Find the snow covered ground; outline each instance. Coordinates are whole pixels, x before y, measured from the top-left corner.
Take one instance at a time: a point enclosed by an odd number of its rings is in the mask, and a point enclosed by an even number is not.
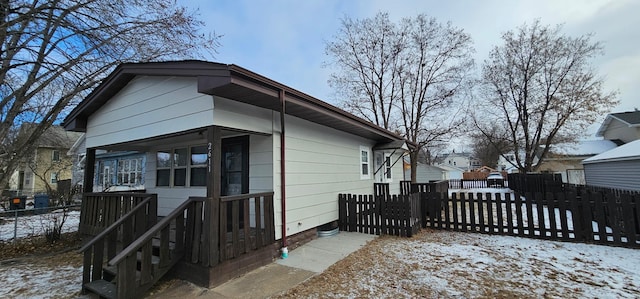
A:
[[[12,241],[14,237],[14,232],[17,232],[17,239],[34,236],[43,236],[46,228],[50,228],[55,223],[61,223],[64,210],[58,209],[45,214],[40,214],[25,216],[19,216],[16,218],[14,213],[10,212],[6,212],[0,213],[0,242]],[[80,213],[79,211],[69,211],[63,225],[62,233],[77,231],[79,225]]]
[[[640,298],[640,250],[598,245],[550,241],[504,236],[445,231],[435,231],[426,229],[412,238],[382,237],[375,240],[357,252],[339,262],[323,273],[297,286],[288,298],[479,298]],[[64,254],[47,257],[0,261],[0,298],[76,298],[80,287],[82,272],[81,255],[72,251]],[[54,213],[48,216],[42,215],[19,217],[19,226],[26,228],[18,237],[38,233],[43,223],[60,214]],[[0,227],[0,240],[10,240],[13,236],[14,220],[6,219]],[[77,230],[80,212],[71,212],[65,224],[65,231]],[[494,191],[483,190],[478,192],[505,192],[505,188]]]
[[[606,246],[541,240],[504,236],[433,230],[426,229],[412,238],[390,237],[380,237],[329,268],[323,273],[290,290],[278,298],[640,298],[640,250]]]

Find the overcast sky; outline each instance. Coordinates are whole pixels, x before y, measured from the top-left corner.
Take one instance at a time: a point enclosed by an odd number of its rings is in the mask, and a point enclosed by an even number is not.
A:
[[[335,105],[333,93],[327,82],[331,69],[323,66],[328,59],[325,53],[325,43],[333,38],[345,16],[356,19],[373,17],[379,11],[388,12],[393,21],[423,13],[436,18],[441,22],[450,22],[471,35],[476,51],[476,66],[479,70],[490,49],[501,44],[501,34],[538,18],[546,25],[564,24],[563,32],[571,36],[594,34],[593,41],[603,42],[605,54],[593,61],[593,66],[605,80],[605,90],[618,90],[621,102],[612,112],[630,111],[640,106],[640,0],[595,0],[475,1],[469,0],[461,1],[317,0],[216,0],[179,0],[182,4],[198,10],[201,18],[206,21],[208,30],[223,35],[219,52],[213,60],[218,62],[238,65],[315,97]]]

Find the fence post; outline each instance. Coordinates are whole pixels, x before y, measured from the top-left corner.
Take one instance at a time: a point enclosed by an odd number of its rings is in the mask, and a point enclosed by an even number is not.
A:
[[[18,215],[18,211],[16,208],[15,213],[14,230],[14,236],[13,243],[15,244],[17,241],[17,231]]]

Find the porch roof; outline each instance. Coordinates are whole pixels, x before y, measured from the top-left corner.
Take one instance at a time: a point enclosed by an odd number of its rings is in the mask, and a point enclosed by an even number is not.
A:
[[[284,113],[329,127],[380,142],[388,142],[405,139],[398,135],[327,103],[311,96],[236,65],[194,60],[186,61],[177,61],[121,64],[92,91],[81,103],[77,105],[65,119],[63,125],[67,130],[76,131],[86,131],[87,119],[134,78],[138,76],[173,76],[196,77],[198,81],[197,88],[200,93],[227,98],[233,100],[276,111],[281,111],[279,93],[283,90],[286,104]]]

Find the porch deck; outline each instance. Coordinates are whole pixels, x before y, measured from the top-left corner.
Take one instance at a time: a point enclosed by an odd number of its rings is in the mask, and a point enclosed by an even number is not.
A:
[[[172,267],[180,262],[190,264],[201,269],[214,268],[222,263],[253,253],[260,254],[262,248],[267,247],[275,242],[275,235],[273,219],[273,192],[267,193],[247,194],[217,198],[197,198],[191,197],[166,217],[157,218],[157,196],[153,194],[130,193],[122,194],[106,194],[88,193],[84,197],[80,228],[80,232],[94,237],[81,249],[84,253],[83,291],[100,292],[91,286],[98,285],[108,293],[120,298],[134,297],[142,294]]]

